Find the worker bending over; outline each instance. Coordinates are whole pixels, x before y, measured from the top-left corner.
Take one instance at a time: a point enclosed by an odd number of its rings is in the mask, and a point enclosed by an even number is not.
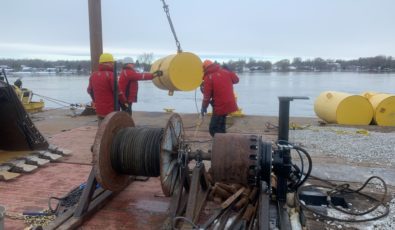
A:
[[[114,65],[114,59],[112,55],[108,53],[104,53],[100,56],[98,70],[92,73],[89,79],[89,85],[87,89],[88,92],[96,106],[96,113],[98,117],[99,121],[99,126],[106,115],[110,113],[115,110],[114,101],[114,77],[113,73]],[[126,99],[122,91],[120,89],[118,92],[118,96],[120,103],[126,103]]]
[[[210,123],[209,128],[210,135],[213,136],[217,133],[226,133],[226,118],[228,114],[237,111],[238,109],[235,98],[233,89],[233,85],[239,82],[238,76],[234,73],[228,70],[221,68],[220,65],[209,60],[205,60],[203,63],[204,74],[203,81],[203,100],[201,110],[201,114],[203,117],[206,112],[207,114],[207,108],[210,103],[213,108],[213,112]]]
[[[163,71],[157,71],[152,74],[150,73],[140,73],[136,72],[134,68],[134,64],[130,63],[126,63],[128,64],[124,64],[121,72],[119,78],[119,87],[122,92],[124,92],[127,101],[127,105],[124,107],[127,107],[126,111],[130,114],[132,113],[132,103],[137,102],[138,88],[138,81],[148,80],[152,80],[153,78],[158,77],[163,75]]]

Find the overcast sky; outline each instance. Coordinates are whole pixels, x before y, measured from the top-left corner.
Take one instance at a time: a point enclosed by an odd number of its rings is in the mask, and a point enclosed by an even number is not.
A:
[[[379,55],[395,56],[395,0],[230,0],[167,0],[174,25],[183,50],[193,52],[203,57],[213,56],[218,57],[224,56],[229,58],[250,57],[267,60],[296,57],[309,58],[315,57],[347,59]],[[40,58],[49,60],[64,59],[89,59],[88,0],[2,0],[0,18],[1,25],[0,46],[0,58]],[[176,53],[176,46],[160,0],[102,0],[103,45],[105,52],[111,52],[118,58],[152,52],[157,56]]]

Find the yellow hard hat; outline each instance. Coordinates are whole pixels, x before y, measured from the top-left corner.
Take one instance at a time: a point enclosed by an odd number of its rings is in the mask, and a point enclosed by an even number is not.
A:
[[[99,63],[114,62],[114,59],[112,54],[106,53],[104,53],[100,55]]]

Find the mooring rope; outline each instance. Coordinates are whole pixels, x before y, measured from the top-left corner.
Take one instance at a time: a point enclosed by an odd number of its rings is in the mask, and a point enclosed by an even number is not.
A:
[[[163,128],[129,127],[120,130],[115,136],[112,143],[111,152],[111,164],[113,169],[119,173],[123,174],[141,176],[155,177],[160,175],[160,168],[159,164],[160,158],[160,147],[163,135]]]

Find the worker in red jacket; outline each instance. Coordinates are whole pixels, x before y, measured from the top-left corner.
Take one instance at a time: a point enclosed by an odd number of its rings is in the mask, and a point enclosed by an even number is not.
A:
[[[124,94],[127,100],[127,110],[131,115],[132,111],[132,106],[133,102],[137,102],[138,86],[138,81],[147,80],[151,80],[155,77],[159,77],[163,74],[162,71],[157,71],[152,74],[150,73],[140,73],[136,72],[134,68],[134,64],[130,63],[126,64],[125,63],[119,77],[119,87],[122,92],[124,92]]]
[[[89,79],[89,85],[87,89],[88,92],[96,106],[96,113],[98,117],[99,121],[99,125],[106,115],[114,111],[114,77],[113,73],[114,63],[114,59],[112,55],[107,53],[104,53],[100,56],[98,70],[92,73]],[[126,99],[121,90],[118,90],[118,96],[120,103],[124,104],[126,103]]]
[[[213,108],[213,112],[210,123],[209,127],[209,131],[212,137],[217,133],[226,133],[226,118],[228,114],[237,111],[238,108],[236,102],[233,89],[233,85],[239,82],[238,76],[234,73],[228,70],[221,68],[218,64],[214,63],[209,60],[205,60],[203,63],[204,74],[203,81],[203,100],[201,110],[201,114],[203,117],[206,112],[207,114],[207,108],[210,103]]]

